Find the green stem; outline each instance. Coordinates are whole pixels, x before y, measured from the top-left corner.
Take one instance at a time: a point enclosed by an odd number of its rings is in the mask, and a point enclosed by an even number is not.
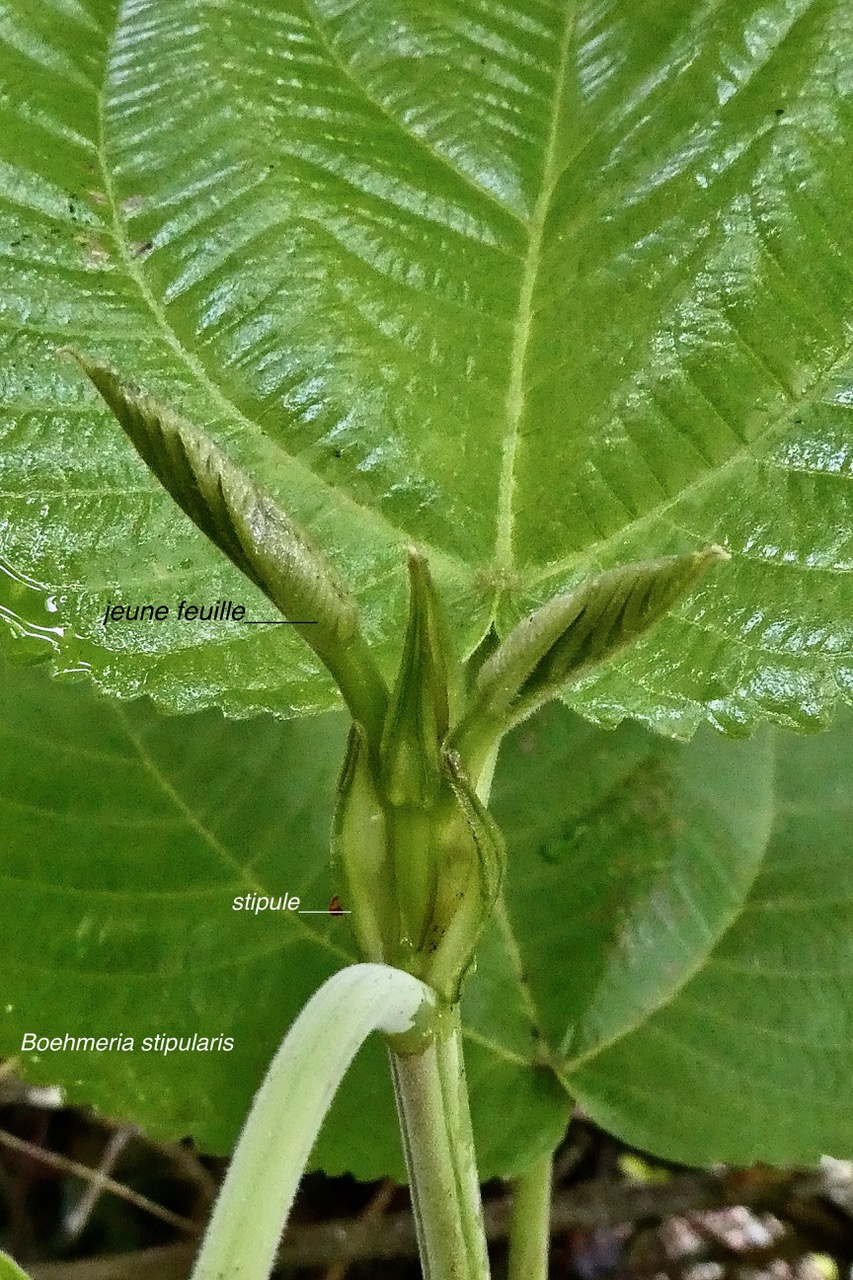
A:
[[[424,1280],[489,1280],[489,1265],[462,1053],[458,1009],[449,1013],[425,1051],[408,1056],[391,1051],[392,1072],[409,1179]]]
[[[436,1020],[436,1034],[425,1049],[415,1054],[396,1052],[392,1041],[390,1049],[391,1066],[424,1280],[489,1280],[489,1263],[462,1048],[458,1004]],[[487,807],[500,741],[491,743],[477,761],[476,790],[481,803]]]
[[[314,1142],[342,1077],[367,1035],[376,1028],[390,1035],[411,1032],[416,1015],[435,1003],[430,989],[409,974],[380,964],[357,964],[335,974],[312,997],[286,1035],[255,1098],[221,1190],[191,1280],[267,1280],[273,1268],[278,1243]]]
[[[515,1180],[513,1187],[508,1280],[547,1280],[550,1239],[550,1224],[553,1164],[552,1154],[548,1153],[535,1162],[527,1171]]]

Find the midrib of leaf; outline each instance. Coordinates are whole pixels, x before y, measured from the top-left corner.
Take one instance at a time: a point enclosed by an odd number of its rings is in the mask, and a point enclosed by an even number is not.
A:
[[[244,865],[239,862],[231,852],[201,820],[163,772],[129,721],[124,708],[117,704],[114,709],[120,727],[145,771],[173,806],[177,809],[185,823],[202,839],[217,859],[236,875],[240,883],[255,892],[268,896],[272,891]],[[294,913],[285,913],[289,916],[288,925],[320,947],[331,953],[346,964],[353,963],[354,956],[316,932]]]
[[[554,101],[539,193],[529,225],[528,248],[523,265],[510,359],[509,377],[505,403],[506,422],[499,487],[496,531],[495,566],[499,573],[509,576],[513,569],[514,500],[517,456],[521,422],[525,406],[525,376],[533,319],[533,301],[540,268],[545,226],[555,186],[560,175],[557,159],[560,121],[568,76],[569,54],[576,12],[575,4],[567,4],[566,14],[554,91]]]
[[[122,16],[120,5],[105,53],[102,80],[97,97],[97,135],[95,147],[115,243],[127,278],[132,281],[165,341],[192,378],[230,420],[238,424],[249,436],[265,434],[259,424],[247,417],[212,379],[199,358],[185,346],[172,326],[164,309],[152,292],[131,250],[122,219],[107,153],[105,99],[109,67]],[[329,493],[332,501],[349,510],[361,520],[376,527],[386,539],[389,535],[404,544],[410,542],[410,533],[394,525],[380,512],[361,504],[347,492],[331,485],[272,437],[265,437],[271,439],[289,469],[306,477]],[[470,575],[471,567],[448,553],[419,540],[435,566],[443,566],[446,571]]]
[[[617,106],[613,116],[602,115],[595,127],[586,134],[566,159],[565,168],[571,168],[606,130],[625,123],[631,116],[635,115],[652,94],[658,92],[658,102],[666,104],[676,90],[683,65],[678,65],[673,52],[666,51],[662,62],[649,74],[644,76],[636,92],[626,95],[625,101]],[[694,11],[685,13],[688,25],[685,30],[682,48],[682,63],[692,61],[697,48],[701,47],[704,29],[709,29],[725,11],[728,0],[713,0],[712,3],[694,7]],[[756,65],[748,77],[737,84],[734,91],[722,106],[720,116],[730,113],[733,104],[747,87],[751,87],[756,75],[764,73],[779,51],[790,38],[795,27],[809,15],[816,0],[806,0],[804,10],[792,17],[791,24],[780,40],[769,52],[765,61]],[[635,24],[639,23],[648,10],[655,11],[655,0],[641,0],[633,7],[632,18]],[[673,60],[678,66],[673,75]]]
[[[769,813],[767,827],[768,835],[761,858],[756,861],[748,884],[744,885],[742,896],[721,924],[708,946],[696,955],[693,964],[685,968],[671,988],[656,1001],[643,1008],[635,1020],[624,1025],[608,1039],[601,1041],[573,1057],[567,1056],[562,1046],[559,1051],[561,1071],[569,1075],[639,1030],[655,1015],[672,1004],[707,964],[724,939],[747,912],[751,890],[761,870],[773,833],[772,815],[777,815],[779,810],[776,798],[776,733],[772,732],[770,738],[770,764],[773,780],[771,794],[766,808]],[[568,1036],[574,1035],[571,1029]]]

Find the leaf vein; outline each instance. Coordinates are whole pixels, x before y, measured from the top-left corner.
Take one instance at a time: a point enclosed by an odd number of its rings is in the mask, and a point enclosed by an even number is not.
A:
[[[97,150],[105,192],[111,212],[115,237],[127,276],[132,280],[165,341],[192,378],[232,421],[238,422],[250,434],[266,434],[260,426],[247,417],[214,381],[199,358],[187,349],[172,326],[164,309],[154,296],[131,251],[121,217],[106,149],[105,92],[103,87],[99,96],[99,136]],[[291,469],[309,476],[328,493],[331,505],[343,505],[364,522],[381,528],[386,535],[391,531],[396,541],[408,541],[410,537],[407,531],[397,528],[382,514],[357,502],[350,494],[332,486],[286,450],[279,440],[270,437]],[[456,568],[469,569],[453,557],[420,541],[435,562]]]
[[[517,457],[525,399],[525,373],[533,323],[533,301],[540,270],[546,222],[556,184],[560,175],[557,157],[560,122],[569,71],[569,57],[575,22],[575,6],[568,3],[555,81],[553,108],[540,188],[528,231],[528,249],[522,270],[514,329],[505,406],[506,427],[504,436],[497,508],[495,559],[498,568],[509,574],[513,566],[514,501]]]
[[[387,106],[383,101],[375,96],[354,72],[350,64],[341,56],[328,30],[328,24],[319,10],[315,0],[303,0],[306,15],[311,23],[323,48],[336,68],[356,91],[367,102],[409,142],[414,144],[480,199],[487,201],[497,208],[503,217],[508,217],[518,223],[522,222],[518,215],[486,188],[479,185],[443,153],[430,145],[427,139],[412,131]]]
[[[684,969],[668,992],[662,995],[650,1006],[641,1008],[634,1020],[620,1027],[605,1040],[595,1044],[573,1056],[565,1056],[563,1068],[569,1075],[590,1061],[594,1060],[617,1044],[622,1043],[642,1028],[648,1028],[650,1021],[663,1010],[670,1008],[691,982],[713,959],[713,954],[750,908],[749,897],[750,890],[761,872],[764,855],[752,866],[749,881],[741,884],[741,894],[721,921],[716,933],[710,936],[707,948],[697,952],[691,964]],[[775,737],[771,741],[771,767],[775,766]],[[775,782],[772,802],[775,806]],[[727,838],[724,832],[722,838]]]
[[[124,708],[115,703],[115,715],[145,770],[177,809],[188,826],[199,835],[218,860],[236,874],[242,883],[256,892],[264,894],[266,886],[245,868],[231,852],[200,819],[161,770],[130,723]],[[331,952],[346,962],[352,958],[300,920],[291,912],[288,926],[309,938],[318,946]]]

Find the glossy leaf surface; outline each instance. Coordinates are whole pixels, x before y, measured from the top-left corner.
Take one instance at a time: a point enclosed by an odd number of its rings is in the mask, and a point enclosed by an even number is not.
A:
[[[482,1174],[516,1172],[560,1136],[569,1115],[568,1089],[606,1126],[650,1150],[687,1161],[810,1161],[821,1151],[843,1153],[853,1142],[848,1099],[851,1014],[846,950],[853,923],[850,888],[853,727],[849,718],[817,738],[778,737],[731,744],[708,730],[687,747],[670,744],[634,725],[606,734],[554,706],[510,740],[496,780],[495,809],[510,846],[506,892],[464,993],[465,1045]],[[343,717],[233,724],[212,711],[188,718],[160,718],[144,701],[123,705],[39,672],[5,670],[0,685],[0,883],[6,924],[0,936],[0,1055],[17,1055],[29,1078],[63,1084],[69,1095],[173,1138],[191,1133],[205,1149],[227,1150],[282,1033],[320,981],[352,956],[346,920],[325,911],[335,885],[326,869],[333,782],[344,737]],[[402,1172],[386,1063],[378,1042],[359,1058],[321,1136],[315,1159],[331,1170],[354,1169],[362,1178]],[[135,1051],[19,1053],[25,1035],[135,1035]],[[141,1038],[158,1034],[233,1036],[232,1052],[142,1052]],[[233,911],[233,898],[250,893],[297,894],[313,915]]]
[[[688,735],[705,714],[738,733],[766,718],[806,727],[826,722],[838,689],[851,690],[851,236],[849,223],[853,22],[845,0],[635,5],[623,0],[468,0],[412,6],[399,0],[200,3],[196,0],[8,0],[0,17],[0,476],[4,501],[0,553],[32,589],[23,625],[50,628],[58,668],[87,663],[101,688],[126,695],[146,691],[173,710],[215,705],[240,716],[260,708],[289,714],[334,704],[331,684],[288,630],[212,623],[101,626],[106,602],[241,600],[260,619],[266,604],[160,492],[77,373],[55,357],[67,342],[120,370],[199,424],[323,546],[358,598],[387,675],[404,619],[404,546],[423,547],[449,603],[462,648],[473,648],[494,619],[503,634],[527,609],[600,568],[721,543],[733,557],[649,638],[572,693],[574,707],[608,722],[630,713],[669,733]]]

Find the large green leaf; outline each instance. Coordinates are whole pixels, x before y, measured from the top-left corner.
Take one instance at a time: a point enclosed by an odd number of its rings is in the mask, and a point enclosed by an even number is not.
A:
[[[846,1069],[852,1045],[846,950],[853,922],[850,893],[853,721],[813,739],[780,738],[775,766],[770,736],[733,744],[708,731],[680,747],[630,724],[608,734],[555,707],[510,740],[496,783],[496,810],[507,835],[510,857],[505,902],[485,940],[464,1001],[466,1049],[482,1173],[513,1173],[558,1139],[569,1116],[569,1091],[609,1127],[654,1151],[688,1160],[804,1159],[853,1144]],[[320,981],[352,956],[346,921],[324,913],[334,886],[326,867],[331,794],[344,728],[342,717],[233,723],[210,711],[188,718],[162,718],[143,699],[127,705],[94,696],[83,684],[46,680],[43,672],[5,671],[0,684],[0,885],[5,915],[0,940],[0,1054],[17,1055],[32,1079],[62,1083],[71,1095],[170,1136],[192,1134],[207,1149],[226,1150],[282,1032]],[[352,1168],[365,1177],[402,1172],[385,1056],[376,1042],[359,1058],[324,1131],[315,1159],[331,1170]],[[18,1053],[26,1032],[44,1036],[136,1036],[135,1051]],[[140,1039],[158,1034],[233,1036],[233,1052],[144,1053]],[[296,893],[316,915],[235,913],[231,900],[247,892]]]
[[[335,779],[345,740],[344,717],[329,715],[283,724],[268,717],[237,724],[212,711],[188,718],[163,718],[141,700],[126,705],[95,696],[77,682],[47,682],[43,672],[2,670],[0,681],[0,888],[5,926],[0,937],[0,1056],[19,1054],[24,1036],[135,1037],[133,1052],[72,1049],[20,1055],[34,1078],[63,1083],[72,1099],[135,1119],[162,1135],[193,1134],[206,1149],[228,1150],[266,1066],[285,1031],[309,996],[335,969],[356,959],[345,920],[326,911],[335,886],[328,870],[329,827]],[[362,1054],[320,1142],[316,1158],[331,1170],[354,1168],[365,1178],[404,1173],[387,1062],[378,1041]],[[530,1131],[525,1144],[516,1133],[482,1130],[485,1168],[525,1159],[546,1133],[556,1140],[566,1120],[566,1099],[556,1082],[541,1083],[523,1062],[498,1048],[488,1054],[487,1111],[491,1117],[513,1097]],[[233,1037],[232,1051],[142,1052],[142,1040],[157,1035]],[[296,896],[311,915],[233,910],[233,899],[249,893]]]
[[[568,726],[553,711],[513,743],[495,808],[513,843],[506,929],[517,945],[516,984],[520,999],[526,998],[547,1060],[574,1096],[600,1123],[635,1144],[684,1163],[812,1162],[822,1153],[848,1155],[853,1147],[853,1115],[849,1103],[849,1063],[853,1045],[849,944],[853,923],[853,789],[853,717],[846,711],[833,729],[810,740],[780,733],[733,745],[704,732],[689,746],[663,745],[627,725],[611,736],[578,724]]]
[[[51,628],[60,667],[87,663],[101,688],[126,695],[146,691],[173,710],[215,705],[239,716],[262,707],[286,714],[333,705],[332,686],[286,628],[211,623],[101,626],[106,601],[243,600],[256,620],[269,606],[172,506],[57,347],[69,342],[168,399],[265,485],[326,549],[363,604],[368,632],[386,663],[402,622],[405,544],[423,546],[450,601],[463,648],[592,569],[721,542],[734,556],[645,643],[572,694],[573,706],[606,722],[633,714],[670,733],[688,735],[704,714],[737,733],[765,718],[806,727],[826,723],[839,686],[850,693],[850,406],[853,402],[851,182],[853,18],[846,0],[707,0],[638,6],[625,0],[432,0],[414,7],[403,0],[278,0],[273,6],[206,0],[7,0],[0,18],[0,338],[3,519],[0,552],[54,609],[43,618],[34,589],[20,625]]]

